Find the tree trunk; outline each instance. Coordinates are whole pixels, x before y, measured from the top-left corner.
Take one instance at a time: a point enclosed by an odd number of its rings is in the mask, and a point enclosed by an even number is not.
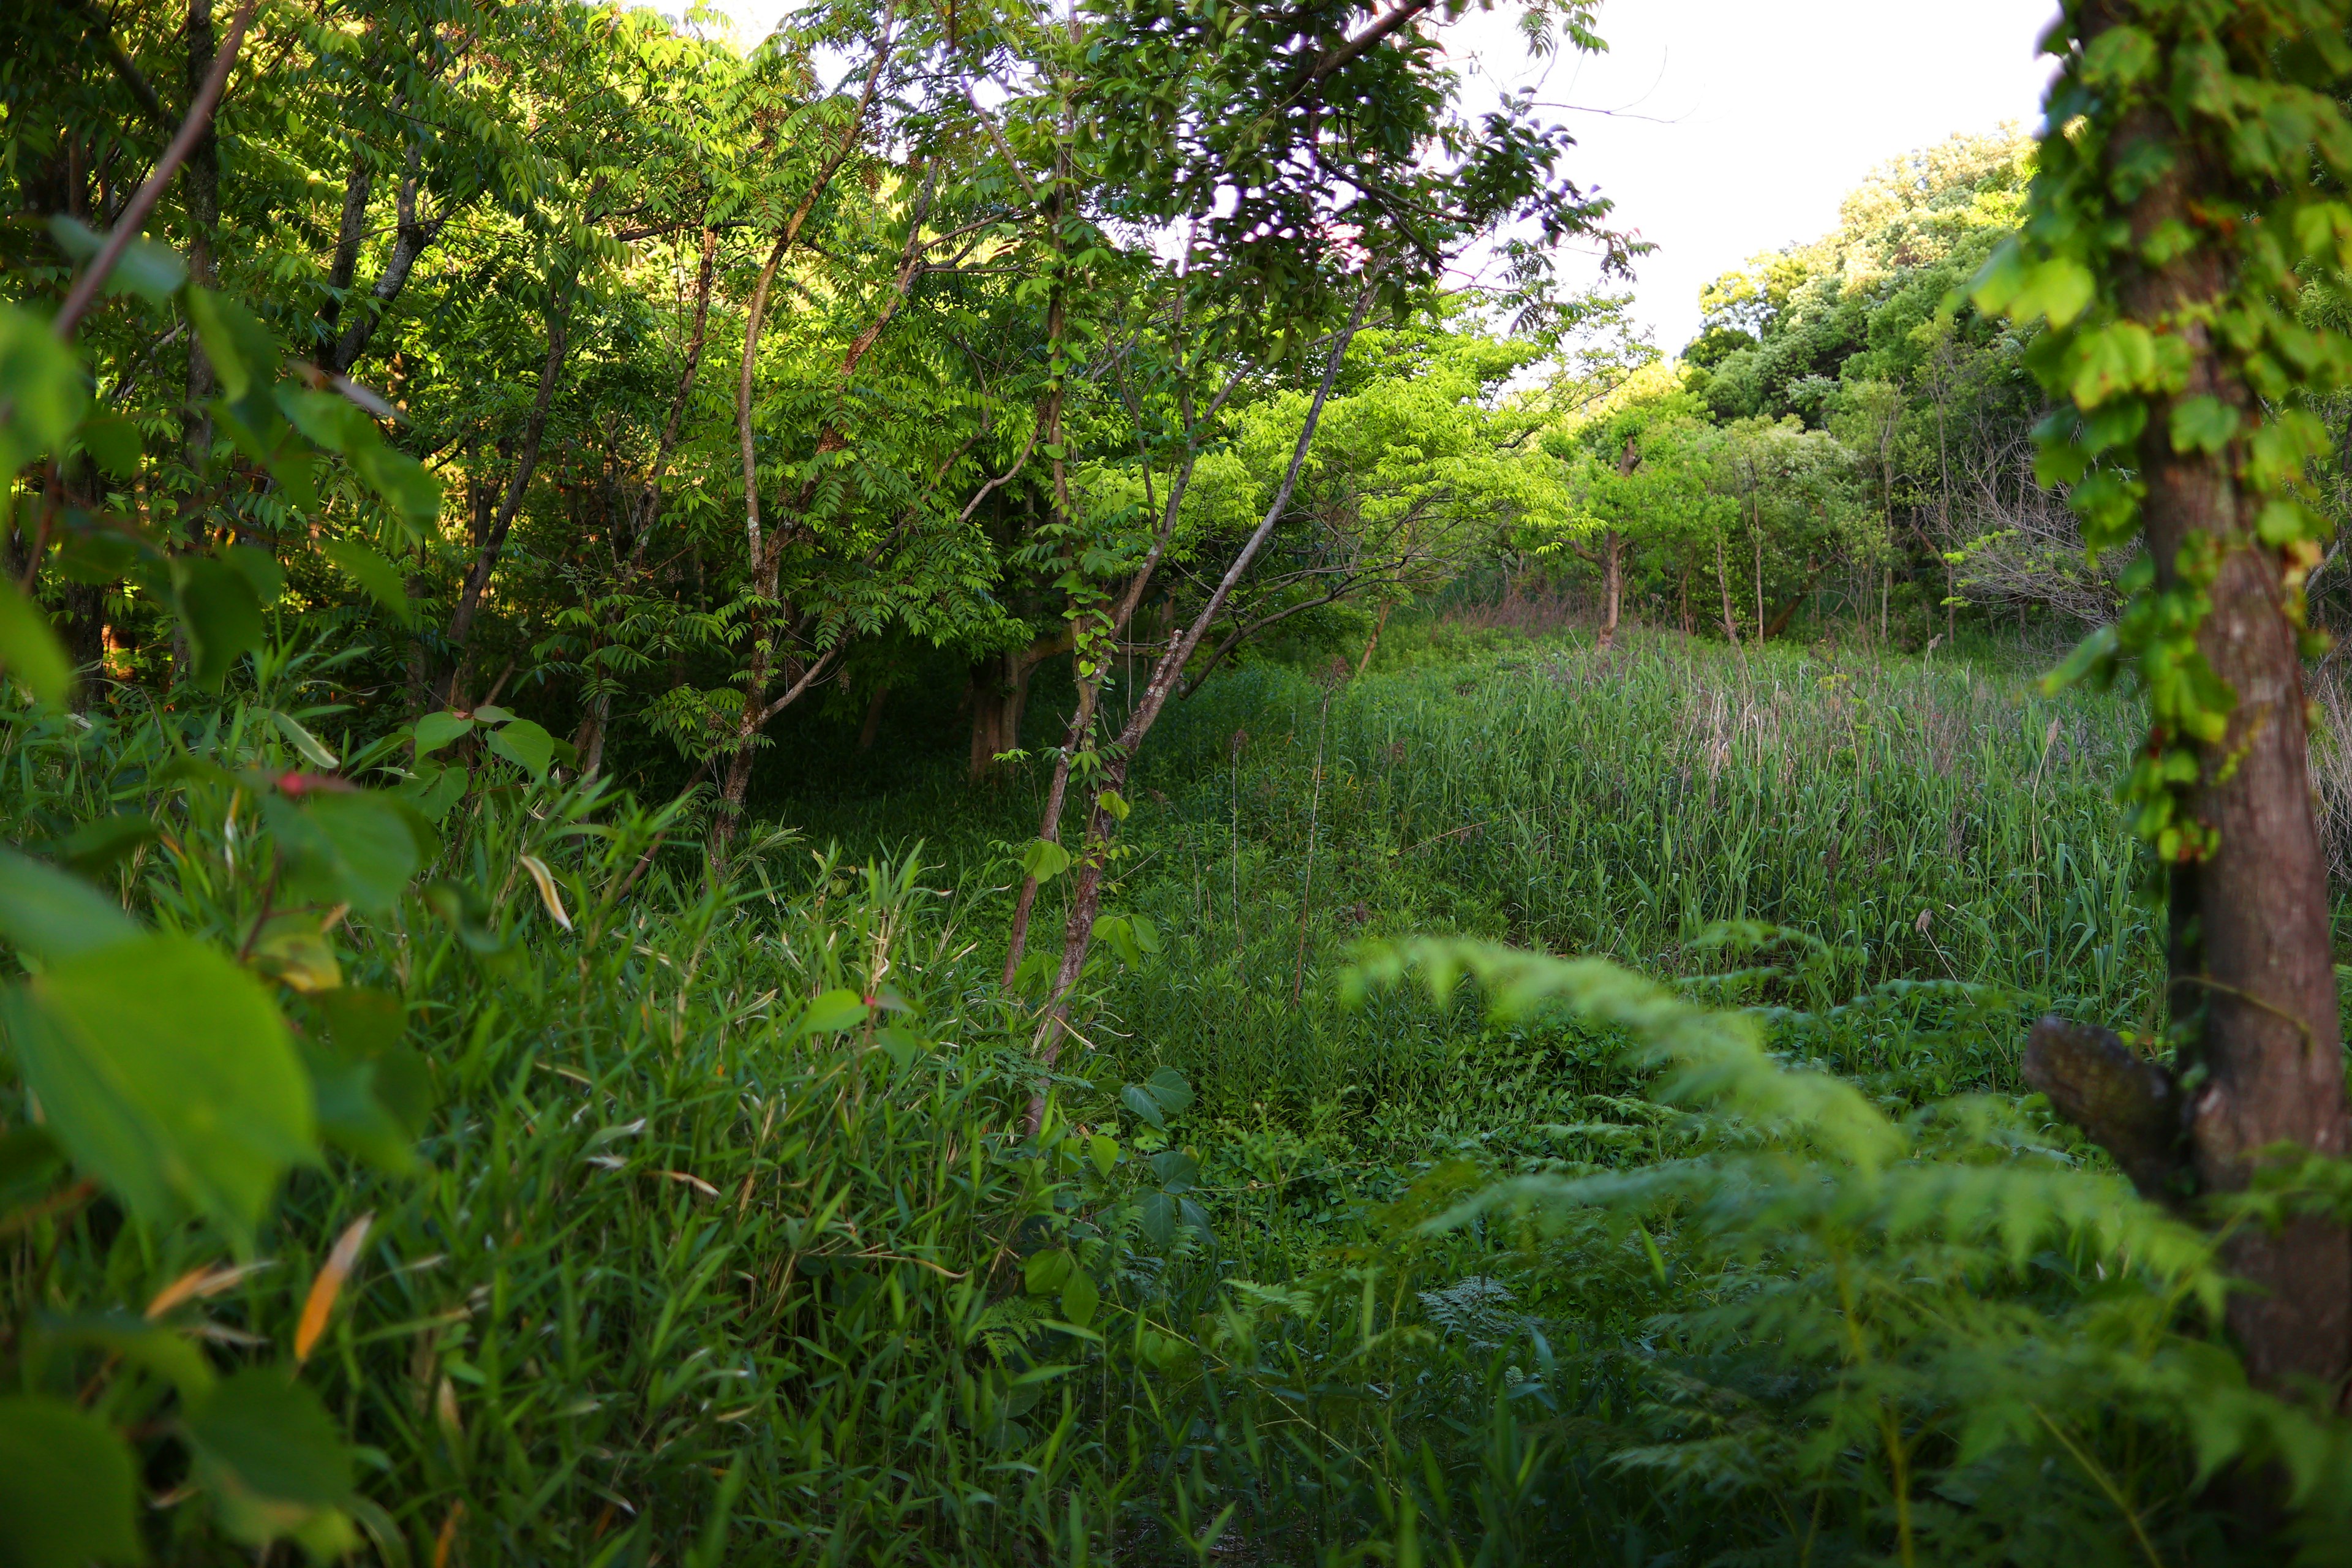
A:
[[[548,342],[533,405],[508,486],[498,511],[476,538],[476,555],[467,571],[446,636],[454,654],[445,700],[455,701],[480,603],[536,468],[552,400],[565,360],[574,278],[569,275],[551,299],[548,319]]]
[[[1171,694],[1185,665],[1286,512],[1346,353],[1371,306],[1375,283],[1368,282],[1345,325],[1337,332],[1285,474],[1263,518],[1228,567],[1202,608],[1160,655],[1139,698],[1107,756],[1079,855],[1074,858],[1069,910],[1065,926],[1065,943],[1049,1005],[1035,1043],[1042,1059],[1050,1067],[1058,1054],[1066,1005],[1089,951],[1118,816],[1107,802],[1122,795],[1133,757]],[[1043,1088],[1033,1094],[1025,1124],[1033,1137],[1042,1124],[1045,1107]]]
[[[1392,603],[1384,603],[1376,619],[1375,625],[1355,670],[1356,676],[1360,678],[1367,671],[1378,647],[1387,621],[1394,606]],[[1606,646],[1606,631],[1602,646]]]
[[[1612,528],[1605,531],[1603,536],[1604,595],[1604,621],[1599,641],[1600,650],[1606,651],[1612,647],[1620,618],[1622,578],[1622,541],[1621,535]]]
[[[2189,809],[2219,835],[2212,855],[2173,866],[2169,879],[2168,1005],[2182,1044],[2179,1066],[2203,1068],[2205,1081],[2189,1101],[2188,1140],[2199,1186],[2221,1193],[2245,1186],[2263,1148],[2284,1141],[2336,1158],[2347,1151],[2342,1040],[2331,945],[2325,858],[2312,808],[2303,672],[2277,554],[2259,545],[2254,505],[2236,489],[2230,457],[2174,451],[2166,410],[2154,410],[2141,445],[2144,524],[2160,590],[2178,582],[2183,549],[2212,551],[2219,561],[2197,645],[2237,698],[2226,734],[2200,750],[2201,773]],[[2229,1265],[2257,1289],[2231,1297],[2229,1320],[2256,1384],[2281,1390],[2306,1379],[2340,1390],[2352,1357],[2352,1253],[2341,1226],[2303,1218],[2275,1237],[2258,1225],[2240,1228],[2226,1245]],[[2228,288],[2211,259],[2196,257],[2154,271],[2125,294],[2135,317],[2196,316]],[[2237,408],[2252,408],[2250,390],[2221,372],[2200,321],[2186,332],[2197,354],[2180,399],[2210,395]],[[2195,219],[2207,202],[2178,174],[2141,198],[2135,229]]]
[[[1715,542],[1716,565],[1721,605],[1721,623],[1727,640],[1735,649],[1741,647],[1741,641],[1736,623],[1736,616],[1728,590],[1724,540],[1718,535]]]
[[[183,168],[183,191],[190,228],[187,260],[192,281],[211,289],[218,283],[215,244],[218,222],[219,157],[216,135],[209,121]],[[184,448],[190,471],[201,475],[208,466],[215,428],[206,407],[216,387],[214,369],[198,336],[190,332],[184,385]],[[185,20],[184,82],[187,100],[194,101],[202,89],[218,49],[210,0],[188,0]],[[183,520],[192,520],[205,489],[199,480],[183,511]]]
[[[2180,807],[2214,836],[2211,849],[2168,865],[2168,1004],[2175,1042],[2178,1139],[2167,1184],[2226,1194],[2247,1185],[2266,1148],[2282,1142],[2337,1159],[2347,1152],[2344,1060],[2323,851],[2314,816],[2307,763],[2306,697],[2280,555],[2258,542],[2261,498],[2238,488],[2239,437],[2220,453],[2175,450],[2170,414],[2185,401],[2206,397],[2245,415],[2260,414],[2252,392],[2231,369],[2210,323],[2229,308],[2236,282],[2221,255],[2204,244],[2124,278],[2119,299],[2126,319],[2158,324],[2188,349],[2185,384],[2152,407],[2137,450],[2144,529],[2159,592],[2174,588],[2196,561],[2210,607],[2195,632],[2198,647],[2236,698],[2222,736],[2196,746],[2199,772]],[[2224,1240],[2224,1261],[2253,1289],[2230,1296],[2227,1320],[2254,1384],[2284,1394],[2314,1387],[2336,1406],[2352,1364],[2352,1246],[2340,1225],[2306,1216],[2274,1234],[2261,1224],[2238,1226]],[[2131,207],[2132,233],[2191,232],[2236,206],[2232,176],[2219,155],[2184,143],[2165,109],[2139,109],[2119,123],[2107,153],[2111,168],[2156,170]],[[2124,1159],[2127,1118],[2085,1114],[2085,1129]],[[2259,1503],[2248,1509],[2252,1527],[2266,1529]]]
[[[890,688],[885,684],[877,686],[870,699],[856,743],[856,751],[861,753],[870,752],[877,739],[882,719]]]

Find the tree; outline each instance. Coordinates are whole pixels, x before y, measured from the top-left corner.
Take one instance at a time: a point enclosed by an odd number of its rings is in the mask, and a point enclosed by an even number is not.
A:
[[[2060,405],[2042,428],[2042,478],[2066,485],[2094,551],[2144,538],[2147,553],[2117,625],[2085,644],[2068,674],[2134,673],[2150,705],[2150,736],[2126,794],[2168,909],[2167,1067],[2148,1068],[2098,1032],[2044,1026],[2029,1050],[2028,1075],[2150,1192],[2207,1212],[2255,1180],[2282,1144],[2333,1158],[2347,1152],[2344,1063],[2325,872],[2305,773],[2304,580],[2319,561],[2325,525],[2302,491],[2307,465],[2326,452],[2326,430],[2308,405],[2352,382],[2352,338],[2296,319],[2303,278],[2352,266],[2352,128],[2339,98],[2352,66],[2340,8],[2314,0],[2072,0],[2047,38],[2060,63],[2023,237],[1990,262],[1976,289],[1981,307],[2048,322],[2032,362]],[[2231,1299],[2228,1321],[2257,1384],[2336,1405],[2352,1371],[2352,1247],[2340,1222],[2305,1211],[2277,1228],[2242,1225],[2226,1235],[2226,1257],[2252,1288]]]

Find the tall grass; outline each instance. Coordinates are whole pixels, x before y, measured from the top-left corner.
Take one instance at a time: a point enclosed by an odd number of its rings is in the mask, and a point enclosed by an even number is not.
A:
[[[397,992],[436,1092],[421,1177],[343,1165],[296,1178],[256,1270],[173,1310],[225,1363],[279,1357],[330,1241],[373,1210],[365,1254],[311,1367],[365,1461],[371,1552],[404,1563],[1603,1563],[2221,1560],[2195,1506],[2179,1390],[2225,1404],[2229,1386],[2177,1374],[2176,1307],[2205,1288],[2199,1262],[2030,1116],[1947,1096],[2013,1090],[2018,1020],[2045,1004],[2127,1023],[2146,1005],[2154,956],[2105,783],[2130,734],[2120,705],[2038,697],[2024,671],[1720,653],[1642,637],[1612,655],[1480,633],[1338,694],[1278,668],[1234,671],[1180,708],[1142,760],[1117,901],[1160,929],[1157,958],[1098,973],[1043,1139],[1021,1137],[1026,1015],[992,980],[1026,798],[921,775],[886,798],[799,800],[788,843],[714,889],[654,813],[586,791],[495,784],[446,819],[437,874],[474,889],[478,926],[435,919],[418,900],[352,934],[347,977]],[[194,930],[244,930],[255,898],[252,836],[145,795],[156,723],[234,764],[279,765],[278,738],[235,715],[12,720],[0,757],[19,786],[9,836],[32,840],[93,800],[162,812],[172,848],[126,875],[126,894]],[[149,1234],[102,1205],[7,1238],[5,1363],[17,1381],[71,1393],[117,1374],[97,1357],[29,1353],[43,1315],[142,1305],[212,1257],[196,1231]],[[1617,961],[1681,984],[1696,1008],[1568,970],[1598,1004],[1477,1013],[1439,991],[1338,994],[1361,940],[1432,930]],[[166,1562],[226,1562],[232,1553],[170,1474],[154,1475],[153,1542]],[[1860,1137],[1920,1168],[1899,1181],[1816,1127],[1816,1068],[1861,1089]],[[1727,1096],[1628,1046],[1661,1028],[1724,1040],[1742,1089]],[[571,931],[519,868],[526,853],[552,869]],[[1985,1183],[2022,1197],[1986,1221]]]

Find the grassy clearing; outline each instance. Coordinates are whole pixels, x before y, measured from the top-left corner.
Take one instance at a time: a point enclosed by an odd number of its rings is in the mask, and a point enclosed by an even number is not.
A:
[[[826,854],[780,845],[722,891],[658,852],[664,816],[486,773],[445,821],[437,874],[473,890],[473,923],[402,911],[352,930],[346,977],[398,993],[437,1104],[413,1176],[346,1165],[298,1178],[264,1245],[272,1264],[171,1310],[226,1360],[280,1361],[330,1241],[373,1212],[362,1265],[308,1372],[363,1458],[362,1524],[385,1561],[418,1563],[1082,1563],[2126,1561],[2082,1544],[2147,1536],[2163,1554],[2219,1550],[2189,1506],[2170,1314],[2205,1267],[2171,1231],[2128,1228],[2110,1178],[2082,1173],[2003,1101],[1943,1097],[2009,1089],[2020,1014],[2054,1000],[2112,1017],[2142,1005],[2152,962],[2105,784],[2126,729],[2120,710],[2033,696],[2024,674],[1726,654],[1645,638],[1607,658],[1570,643],[1494,638],[1339,688],[1277,668],[1234,672],[1189,703],[1146,759],[1117,907],[1155,921],[1162,951],[1132,972],[1107,966],[1043,1142],[1022,1139],[1024,1013],[994,983],[1006,890],[1000,845],[1027,831],[1018,790],[971,801],[939,777],[852,808],[805,796],[798,820]],[[212,1257],[201,1231],[149,1235],[100,1203],[11,1244],[11,1322],[144,1304]],[[1747,1015],[1696,1008],[1614,971],[1494,969],[1488,948],[1429,951],[1535,999],[1498,1016],[1397,988],[1344,1005],[1334,982],[1361,939],[1429,931],[1609,956]],[[262,889],[232,820],[192,793],[158,805],[171,835],[126,885],[176,925],[217,935],[249,929]],[[28,800],[145,799],[157,739],[49,720],[12,729],[8,763]],[[215,1524],[158,1474],[159,1538],[173,1562],[228,1561]],[[20,1358],[41,1385],[154,1400],[93,1352]],[[212,754],[282,764],[273,731],[159,719]],[[528,853],[551,868],[572,931],[519,868]],[[2120,1255],[2147,1289],[2116,1299],[2100,1270]]]

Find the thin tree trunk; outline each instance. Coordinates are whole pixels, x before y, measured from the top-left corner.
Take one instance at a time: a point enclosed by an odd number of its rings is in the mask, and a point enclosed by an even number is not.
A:
[[[1049,1068],[1058,1055],[1068,999],[1087,958],[1118,817],[1107,802],[1123,788],[1134,754],[1171,696],[1185,665],[1286,512],[1344,357],[1372,304],[1376,283],[1368,281],[1344,327],[1338,331],[1282,480],[1264,517],[1224,573],[1206,604],[1159,658],[1140,697],[1108,754],[1080,854],[1076,858],[1063,952],[1050,1001],[1036,1040],[1038,1054]],[[1025,1124],[1033,1136],[1043,1122],[1044,1099],[1042,1087],[1032,1098]]]
[[[650,467],[634,510],[629,554],[619,574],[618,590],[625,593],[633,584],[642,566],[660,504],[662,482],[683,428],[684,415],[691,398],[706,342],[719,232],[707,226],[702,232],[692,322],[678,384]],[[601,684],[592,699],[583,738],[581,777],[594,777],[598,774],[609,723],[612,692]]]
[[[215,243],[218,222],[219,160],[217,136],[209,118],[191,150],[184,170],[184,200],[190,225],[187,261],[192,281],[210,289],[217,286]],[[190,333],[184,387],[184,453],[190,471],[201,475],[208,466],[215,429],[207,407],[215,387],[215,374],[199,337]],[[185,20],[184,86],[191,102],[200,94],[217,51],[211,0],[188,0]],[[193,513],[193,498],[202,492],[202,486],[191,492],[192,503],[184,516]]]
[[[394,243],[384,267],[372,289],[366,307],[352,314],[332,353],[331,368],[347,375],[364,354],[381,321],[406,285],[415,262],[438,237],[453,215],[449,209],[431,219],[419,219],[418,204],[422,189],[422,148],[412,142],[407,169],[396,198]]]
[[[1603,532],[1604,583],[1604,622],[1599,643],[1600,650],[1606,651],[1612,647],[1621,616],[1622,549],[1622,537],[1612,527]]]
[[[528,419],[515,465],[498,511],[477,541],[476,555],[467,571],[446,634],[454,657],[444,700],[455,702],[481,600],[535,471],[555,390],[561,377],[568,346],[568,330],[576,281],[576,262],[551,297],[548,322],[548,342],[532,408]]]
[[[1356,667],[1355,675],[1360,678],[1367,671],[1381,640],[1386,624],[1394,607],[1393,602],[1384,603],[1375,621],[1375,625]],[[1606,646],[1606,633],[1602,646]]]

